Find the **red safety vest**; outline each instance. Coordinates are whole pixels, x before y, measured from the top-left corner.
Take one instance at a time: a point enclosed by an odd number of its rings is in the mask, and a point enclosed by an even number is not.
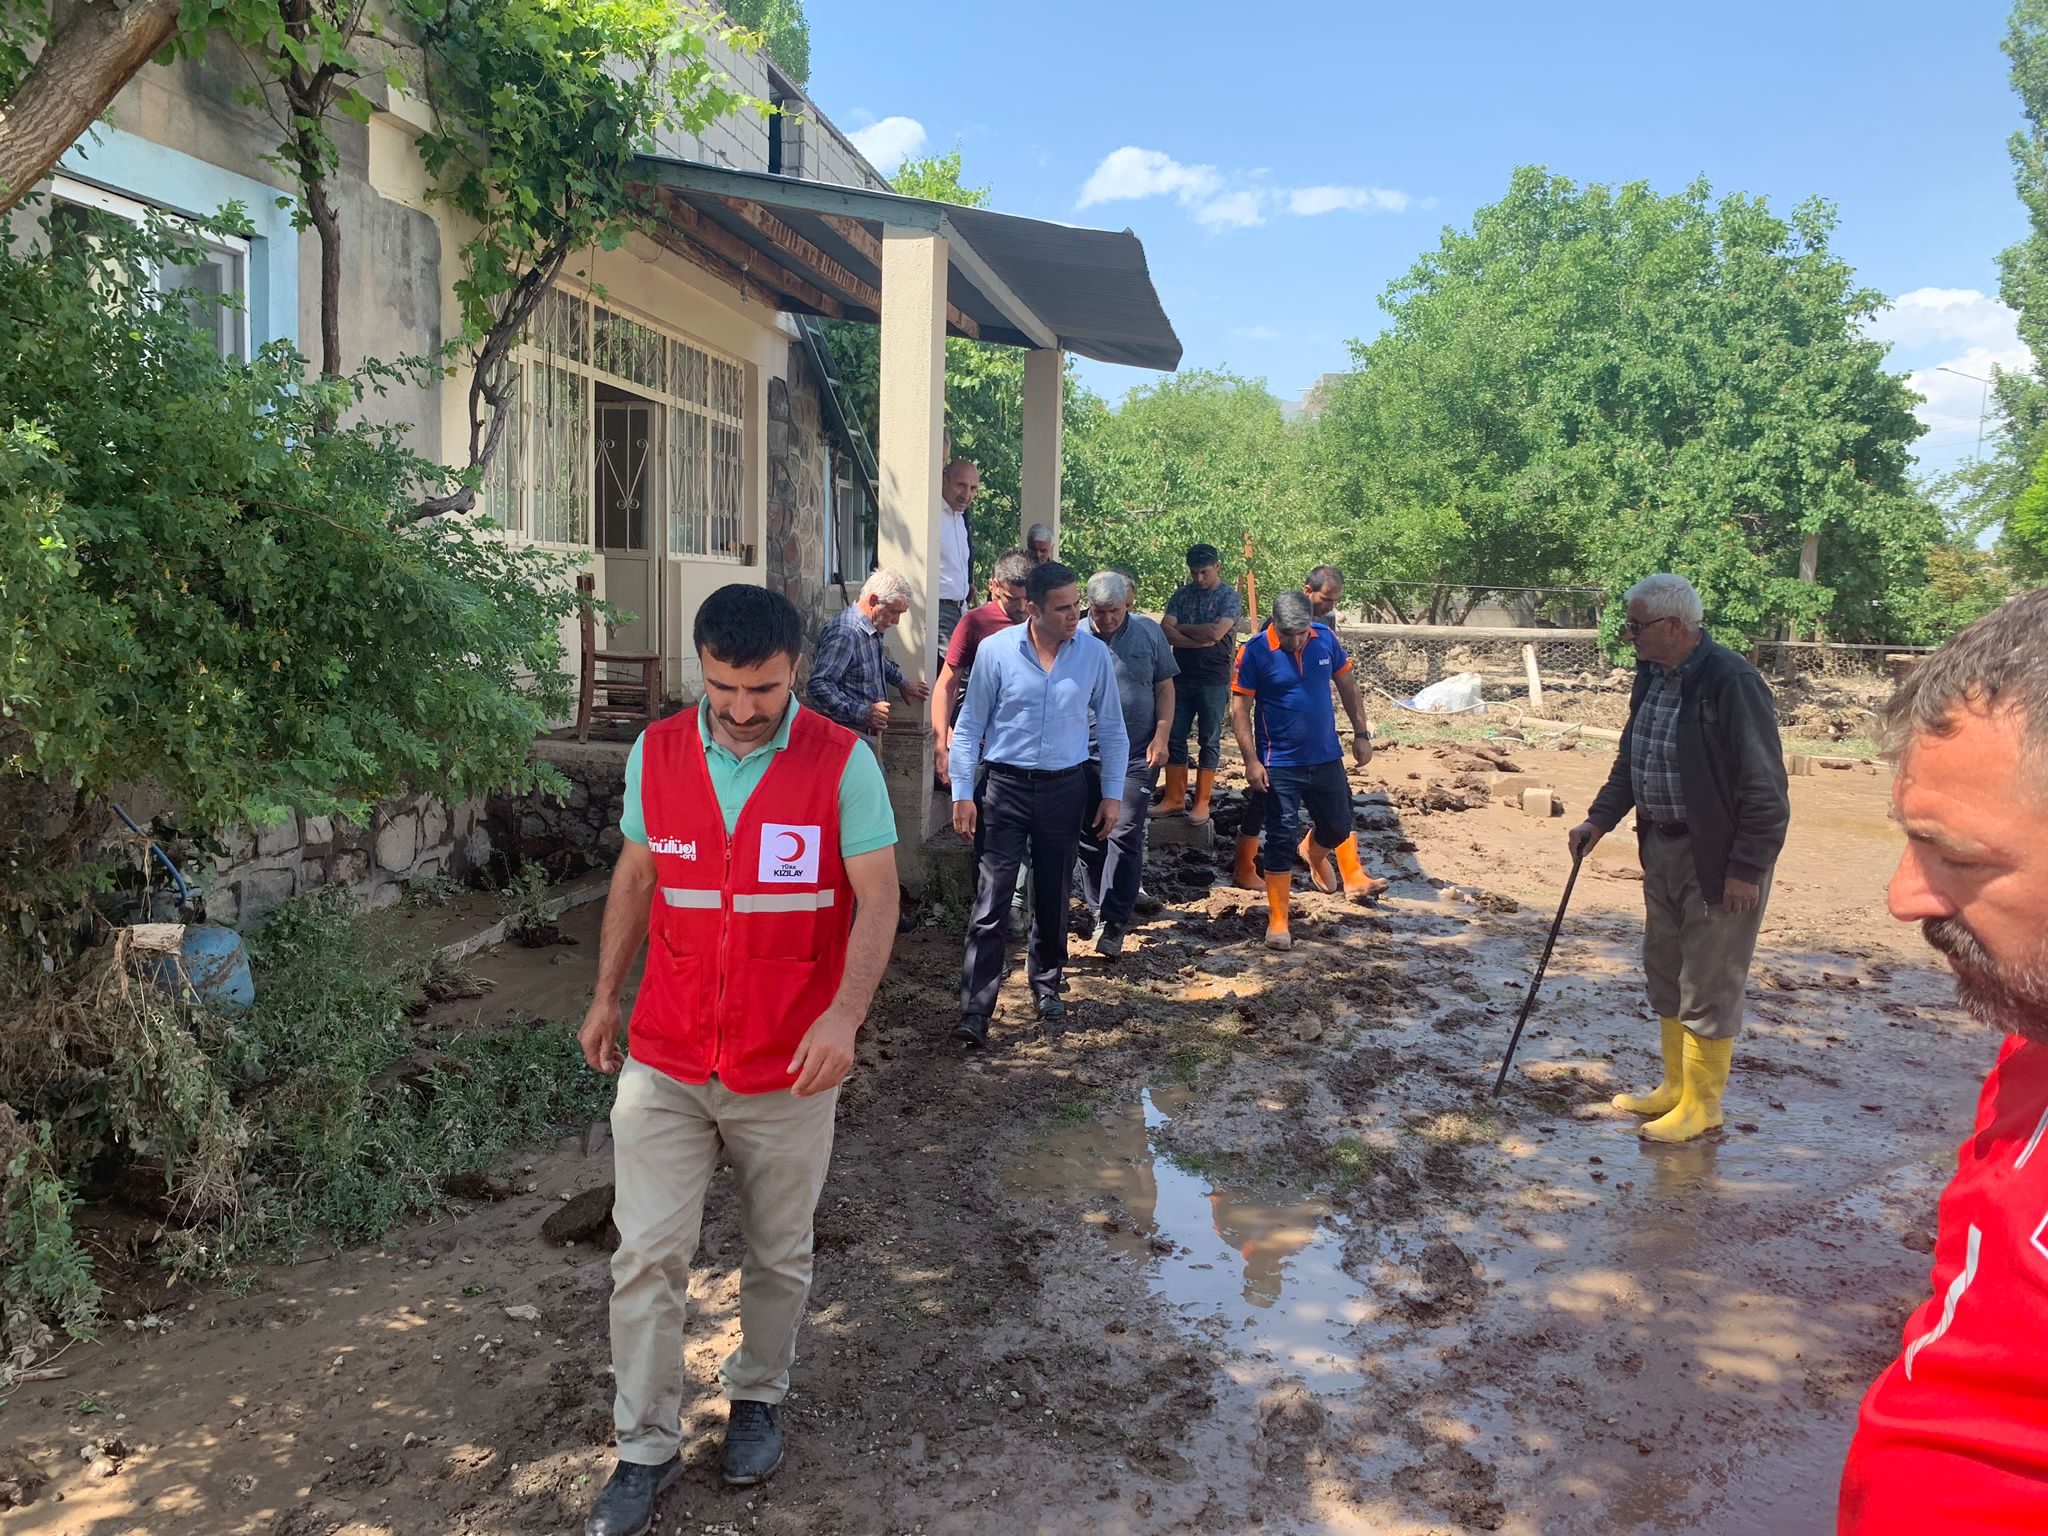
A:
[[[856,737],[812,711],[796,708],[788,741],[753,790],[729,839],[707,764],[696,710],[678,714],[647,728],[642,742],[641,807],[658,877],[650,908],[648,959],[628,1030],[631,1057],[684,1083],[703,1083],[714,1074],[735,1093],[784,1091],[795,1081],[788,1066],[804,1034],[832,1002],[842,979],[853,915],[852,893],[840,854],[839,786]]]
[[[2048,1289],[2048,1047],[2010,1036],[1984,1086],[1974,1133],[1960,1151],[1956,1175],[1940,1200],[1931,1296],[1904,1325],[1904,1350],[1866,1394],[1845,1470],[1838,1523],[1843,1536],[2011,1536],[2048,1531]]]

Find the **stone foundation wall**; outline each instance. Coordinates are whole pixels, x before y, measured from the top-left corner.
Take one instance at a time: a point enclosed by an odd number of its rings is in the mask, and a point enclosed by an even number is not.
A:
[[[493,796],[486,804],[483,819],[495,848],[511,865],[539,862],[556,880],[585,869],[611,864],[623,843],[618,827],[623,798],[627,744],[546,740],[536,743],[535,756],[557,768],[569,782],[564,797],[537,794]]]
[[[227,851],[214,857],[214,877],[203,893],[210,920],[246,926],[299,893],[337,887],[372,909],[393,906],[404,894],[408,883],[445,875],[464,880],[487,866],[493,851],[480,800],[450,803],[431,796],[407,796],[378,805],[366,827],[341,818],[301,815],[257,830],[231,829],[221,835]]]
[[[843,605],[837,588],[825,584],[829,457],[816,378],[800,341],[790,342],[786,377],[770,379],[768,389],[766,536],[764,544],[765,585],[791,599],[812,632]]]

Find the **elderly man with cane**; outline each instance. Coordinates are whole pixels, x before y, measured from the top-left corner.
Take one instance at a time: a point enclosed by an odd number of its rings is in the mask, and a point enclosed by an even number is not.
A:
[[[1686,1142],[1719,1127],[1748,973],[1791,811],[1772,695],[1753,666],[1704,632],[1702,600],[1684,577],[1660,572],[1628,589],[1623,633],[1639,657],[1629,716],[1609,778],[1567,843],[1575,859],[1582,858],[1633,809],[1646,899],[1643,956],[1649,1002],[1661,1019],[1661,1082],[1644,1093],[1618,1095],[1614,1106],[1647,1119],[1639,1135],[1656,1142]]]

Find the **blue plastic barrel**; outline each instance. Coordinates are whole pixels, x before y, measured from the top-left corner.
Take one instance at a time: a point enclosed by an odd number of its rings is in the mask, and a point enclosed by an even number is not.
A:
[[[239,933],[219,925],[193,924],[185,927],[180,956],[184,977],[190,992],[207,1005],[239,1010],[252,1006],[256,993],[247,953]],[[166,964],[159,972],[161,980],[172,981]]]

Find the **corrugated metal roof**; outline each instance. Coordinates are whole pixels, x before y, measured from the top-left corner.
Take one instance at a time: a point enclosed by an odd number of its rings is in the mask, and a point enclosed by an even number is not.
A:
[[[660,157],[637,158],[632,179],[653,191],[663,210],[662,240],[669,248],[787,311],[878,323],[881,239],[885,225],[945,234],[950,247],[949,328],[953,334],[1022,347],[1055,346],[1100,361],[1172,371],[1183,352],[1151,281],[1142,245],[1133,233],[1095,230],[868,190]]]

